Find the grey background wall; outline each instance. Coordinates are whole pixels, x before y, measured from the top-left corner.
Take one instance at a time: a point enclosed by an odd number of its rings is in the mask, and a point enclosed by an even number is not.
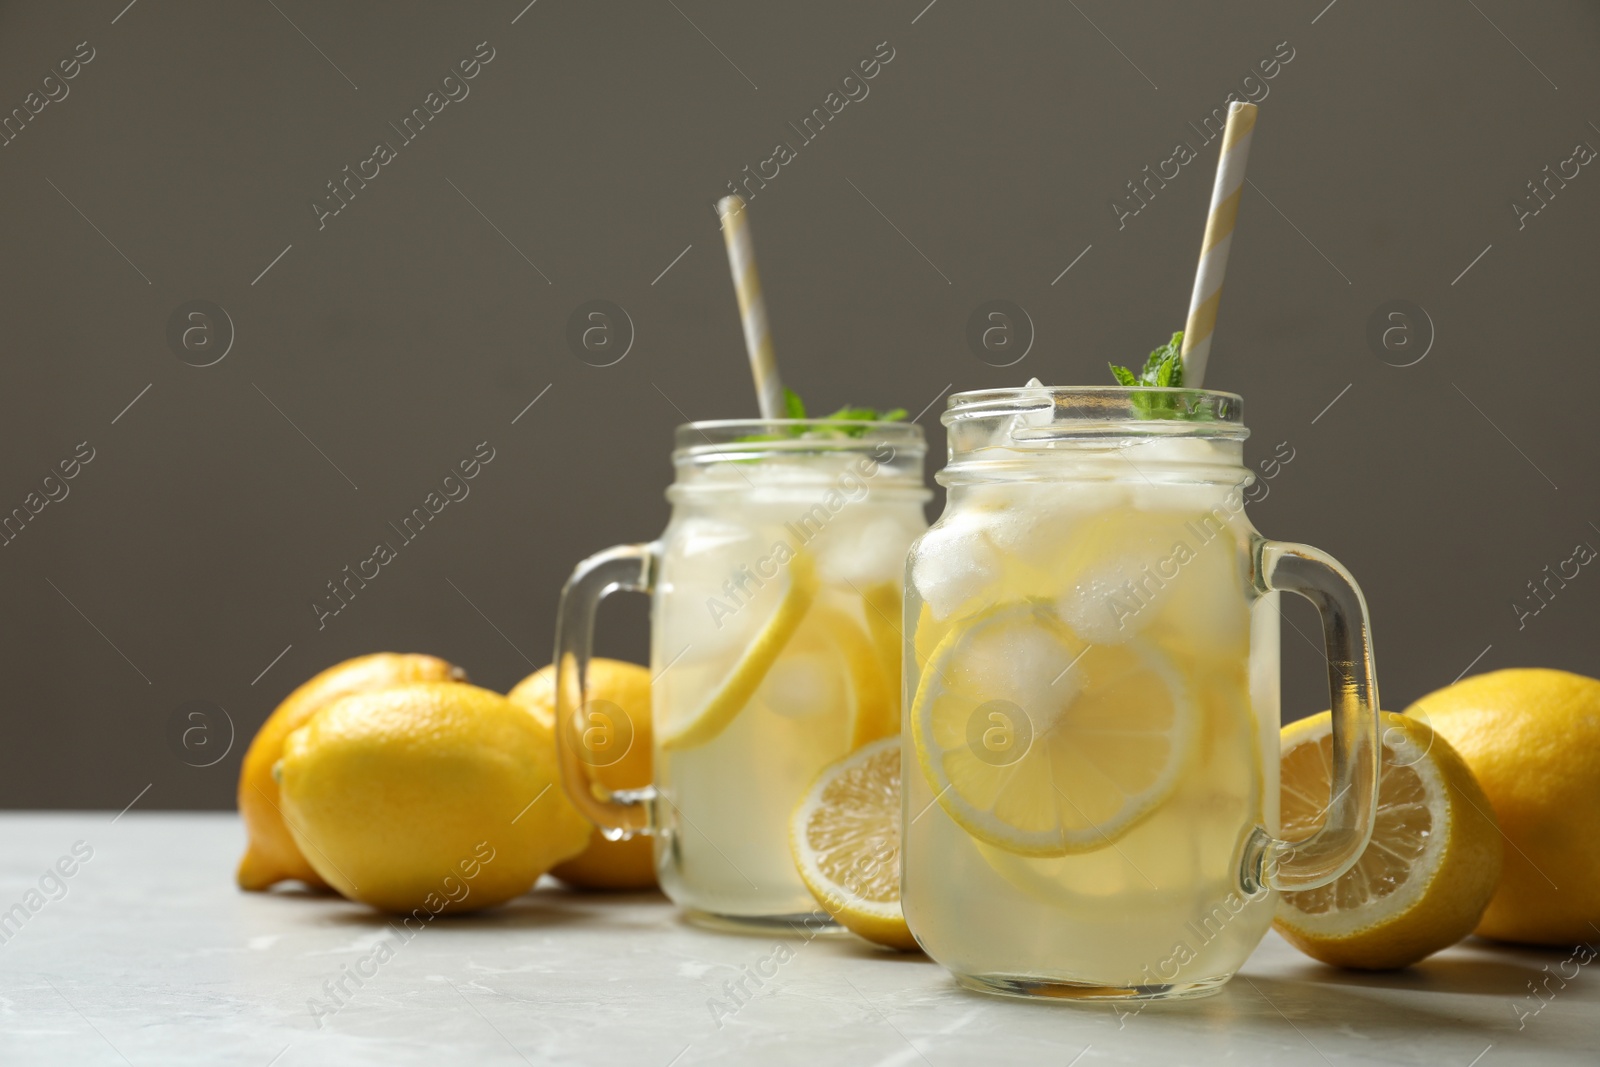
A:
[[[670,430],[685,417],[741,416],[754,410],[712,200],[786,141],[796,153],[750,204],[785,376],[818,407],[851,401],[921,409],[939,466],[946,387],[1106,381],[1106,360],[1133,361],[1182,322],[1216,154],[1194,128],[1232,92],[1264,97],[1208,384],[1245,395],[1252,465],[1292,448],[1252,515],[1263,532],[1328,548],[1361,578],[1374,615],[1384,703],[1397,708],[1467,669],[1546,664],[1595,674],[1600,577],[1586,565],[1534,616],[1527,584],[1600,540],[1593,342],[1600,173],[1580,159],[1600,144],[1600,10],[1581,2],[982,3],[953,0],[758,6],[709,0],[313,4],[300,0],[101,0],[0,6],[0,108],[22,108],[0,150],[0,295],[7,355],[0,365],[0,511],[49,501],[0,547],[4,738],[0,745],[0,806],[227,807],[247,739],[290,687],[338,659],[377,649],[434,651],[501,690],[547,659],[559,584],[581,555],[660,531]],[[484,441],[494,460],[348,607],[320,622],[311,604]],[[994,298],[1025,308],[1036,337],[1022,363],[992,367],[964,339],[973,309]],[[626,359],[597,368],[568,346],[568,319],[593,298],[623,307],[635,335]],[[1296,718],[1324,706],[1321,653],[1285,628],[1285,713]],[[894,56],[809,144],[791,129],[878,50]],[[493,55],[409,143],[395,128],[464,59]],[[1200,154],[1131,215],[1111,205],[1182,141]],[[171,743],[173,718],[192,700],[213,704],[214,764]],[[643,655],[643,604],[606,608],[607,652]],[[379,172],[334,216],[313,208],[345,166]],[[1288,620],[1314,637],[1310,609],[1290,606]],[[364,164],[379,141],[395,146],[388,163]],[[64,460],[77,477],[45,483]]]

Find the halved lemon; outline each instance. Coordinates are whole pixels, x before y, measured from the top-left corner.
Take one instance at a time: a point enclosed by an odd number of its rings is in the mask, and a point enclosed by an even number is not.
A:
[[[1092,851],[1112,843],[1161,805],[1172,793],[1195,746],[1197,714],[1180,671],[1156,643],[1138,638],[1111,645],[1085,643],[1041,600],[1000,605],[949,631],[929,659],[910,715],[919,763],[945,812],[978,840],[1020,855],[1055,856]]]
[[[816,595],[817,583],[814,562],[808,553],[801,551],[788,563],[789,583],[778,605],[726,678],[706,702],[696,710],[667,724],[661,738],[662,749],[681,750],[704,744],[719,735],[748,703],[807,614]]]
[[[1274,926],[1284,938],[1314,958],[1334,965],[1363,969],[1390,969],[1409,965],[1471,934],[1494,894],[1503,862],[1500,835],[1491,805],[1465,761],[1425,722],[1404,715],[1381,713],[1382,754],[1377,818],[1371,841],[1353,869],[1325,887],[1281,895]],[[1325,823],[1331,768],[1331,717],[1325,712],[1285,727],[1282,733],[1281,800],[1283,835],[1287,840],[1303,840]]]
[[[824,768],[803,797],[790,821],[790,847],[798,873],[821,905],[842,925],[871,942],[904,951],[918,948],[904,920],[900,903],[900,738],[879,740]]]

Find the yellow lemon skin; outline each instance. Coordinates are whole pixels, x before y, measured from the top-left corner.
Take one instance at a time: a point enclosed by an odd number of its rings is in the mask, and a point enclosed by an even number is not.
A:
[[[418,681],[466,680],[464,670],[432,655],[383,652],[347,660],[319,673],[285,698],[261,726],[246,753],[241,770],[237,795],[238,805],[247,833],[247,848],[237,870],[236,881],[245,890],[262,891],[283,880],[297,880],[324,891],[330,887],[302,855],[282,817],[279,789],[271,771],[282,755],[284,739],[328,703],[344,695]]]
[[[1424,719],[1460,753],[1482,784],[1509,844],[1499,888],[1475,932],[1483,937],[1512,942],[1563,946],[1593,939],[1600,924],[1600,680],[1551,669],[1509,669],[1474,676],[1425,696],[1406,709],[1406,714]]]
[[[303,854],[325,881],[345,896],[390,912],[462,912],[500,904],[527,891],[543,872],[586,848],[592,827],[571,804],[562,789],[549,731],[533,716],[498,693],[459,683],[432,681],[349,695],[327,705],[286,739],[278,773],[285,817]]]
[[[627,717],[626,725],[612,724],[617,733],[631,726],[631,743],[619,760],[592,769],[595,778],[610,790],[635,789],[652,784],[652,732],[650,690],[651,678],[647,669],[634,663],[595,657],[589,661],[589,694],[591,702],[604,701],[616,706]],[[592,833],[587,847],[578,855],[555,866],[550,873],[572,886],[600,889],[645,889],[657,885],[652,840],[644,835],[621,841],[607,841],[596,828]],[[552,664],[528,676],[509,692],[508,698],[534,715],[554,741],[555,713],[555,668]]]
[[[1502,867],[1502,843],[1490,803],[1463,758],[1422,720],[1382,711],[1379,728],[1383,742],[1378,811],[1373,836],[1361,861],[1328,889],[1283,895],[1273,926],[1290,944],[1325,964],[1360,970],[1401,969],[1453,944],[1472,933],[1496,889]],[[1327,738],[1331,716],[1326,711],[1282,728],[1282,747],[1286,756],[1283,789],[1285,813],[1304,806],[1303,796],[1327,797],[1327,750],[1314,761],[1319,773],[1315,783],[1290,777],[1291,760],[1303,770],[1307,763],[1291,754],[1310,737]],[[1426,870],[1413,863],[1395,893],[1372,900],[1371,888],[1394,876],[1395,862],[1411,860],[1407,846],[1423,836],[1433,837],[1441,850]],[[1352,913],[1337,920],[1337,929],[1295,908],[1294,900],[1314,894],[1335,898]],[[1429,813],[1419,820],[1414,811],[1427,797]],[[1425,773],[1438,790],[1431,793],[1418,779]],[[1323,811],[1312,822],[1319,827],[1327,818]]]

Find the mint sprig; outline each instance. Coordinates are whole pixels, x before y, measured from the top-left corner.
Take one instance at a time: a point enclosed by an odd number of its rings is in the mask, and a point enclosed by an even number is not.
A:
[[[1181,388],[1183,379],[1183,367],[1181,355],[1183,331],[1173,333],[1170,341],[1150,353],[1141,372],[1137,375],[1126,367],[1112,364],[1108,364],[1114,376],[1120,384],[1130,387],[1149,386],[1168,388]]]
[[[847,405],[815,421],[840,424],[836,426],[802,427],[786,427],[778,434],[750,435],[740,438],[740,441],[766,441],[809,436],[862,437],[868,428],[861,425],[847,425],[851,423],[903,421],[908,416],[905,408],[897,408],[885,411],[865,406]],[[804,420],[808,418],[806,404],[793,389],[785,387],[783,391],[785,419]]]
[[[1183,389],[1184,367],[1181,354],[1183,331],[1173,333],[1168,343],[1150,352],[1142,370],[1137,374],[1124,366],[1107,364],[1118,384],[1135,389],[1146,388]],[[1132,398],[1133,407],[1142,418],[1198,419],[1205,416],[1181,403],[1181,398],[1169,393],[1149,393],[1135,392]]]

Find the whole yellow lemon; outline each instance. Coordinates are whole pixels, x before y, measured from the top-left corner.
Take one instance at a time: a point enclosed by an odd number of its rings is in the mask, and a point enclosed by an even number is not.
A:
[[[1568,672],[1545,669],[1509,669],[1471,677],[1423,697],[1406,709],[1406,714],[1425,719],[1467,762],[1489,799],[1508,843],[1499,888],[1475,931],[1478,935],[1507,941],[1559,945],[1592,940],[1600,923],[1600,681]]]
[[[346,896],[388,911],[431,915],[489,907],[522,894],[553,865],[584,850],[592,825],[572,806],[561,787],[550,738],[537,719],[499,694],[460,683],[432,681],[349,695],[326,706],[286,739],[277,769],[284,816],[303,855],[326,882]]]
[[[382,653],[349,659],[327,669],[305,682],[284,699],[260,727],[243,760],[237,794],[238,806],[247,831],[247,847],[236,874],[237,883],[246,890],[261,891],[281,881],[294,879],[323,890],[329,887],[301,853],[281,815],[279,786],[271,772],[282,754],[284,739],[328,703],[349,693],[372,690],[415,681],[466,679],[464,670],[432,655]]]
[[[652,783],[651,675],[645,668],[629,662],[593,657],[588,674],[591,721],[588,726],[585,761],[598,781],[611,790],[642,788]],[[651,838],[642,836],[610,842],[596,828],[587,847],[581,854],[556,866],[550,873],[569,884],[586,888],[639,889],[657,885]],[[509,699],[530,711],[553,736],[555,721],[555,669],[552,664],[524,678],[508,695]]]

